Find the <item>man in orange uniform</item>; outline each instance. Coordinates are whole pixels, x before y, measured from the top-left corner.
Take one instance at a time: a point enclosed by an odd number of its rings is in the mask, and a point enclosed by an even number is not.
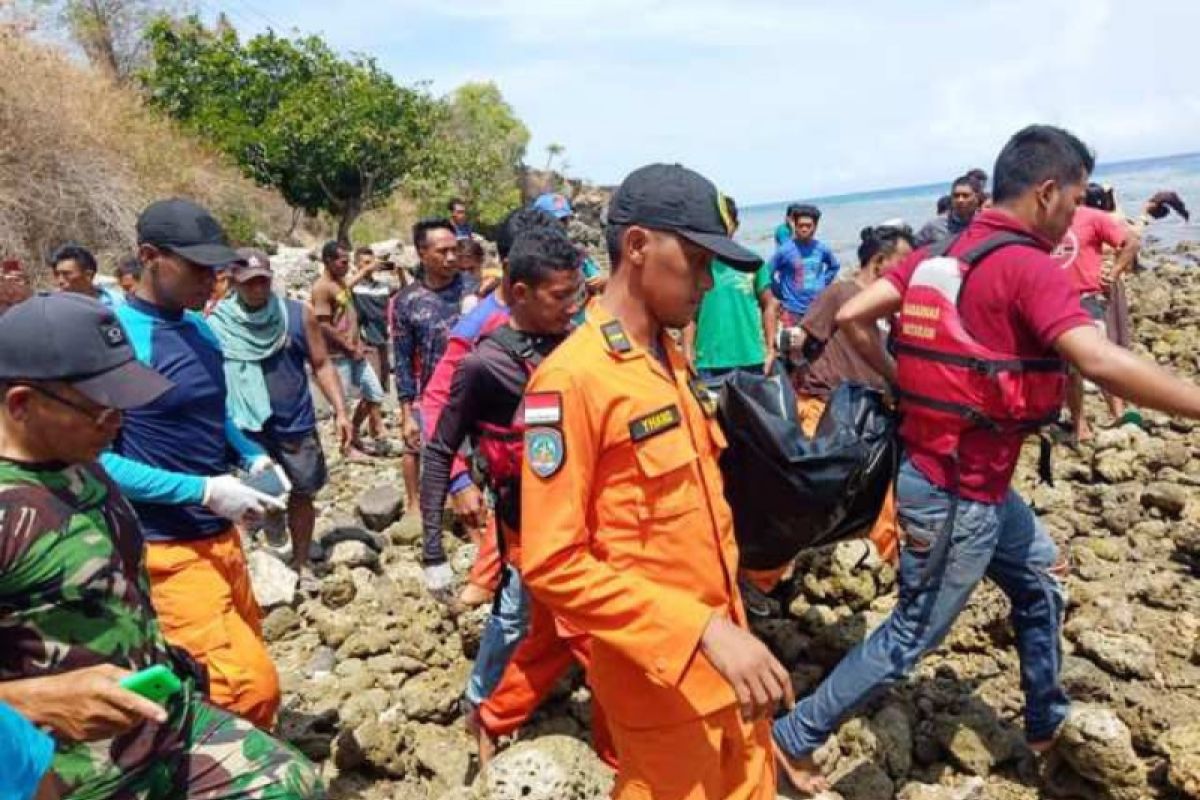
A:
[[[674,800],[776,798],[768,718],[778,705],[792,702],[788,673],[748,630],[736,583],[738,555],[717,461],[725,440],[714,417],[715,405],[664,328],[683,328],[694,316],[704,292],[713,286],[710,265],[714,255],[737,269],[755,270],[762,260],[730,239],[724,200],[710,181],[676,164],[644,166],[627,177],[610,202],[607,235],[613,274],[602,298],[589,309],[585,323],[542,364],[529,383],[525,406],[540,409],[525,434],[521,568],[531,592],[559,620],[592,636],[590,682],[608,720],[620,765],[614,796],[623,800],[654,797]]]

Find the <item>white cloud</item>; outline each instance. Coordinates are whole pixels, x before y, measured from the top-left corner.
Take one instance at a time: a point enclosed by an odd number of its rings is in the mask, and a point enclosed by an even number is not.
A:
[[[939,0],[837,4],[807,0],[656,0],[575,0],[457,0],[433,6],[412,0],[352,4],[331,15],[326,4],[279,1],[267,14],[304,30],[322,31],[339,49],[372,52],[402,80],[432,79],[436,91],[447,91],[466,79],[495,79],[535,135],[528,160],[539,163],[549,142],[562,142],[576,171],[599,181],[614,181],[648,160],[679,160],[704,171],[745,202],[944,179],[971,165],[989,166],[1002,141],[1017,128],[1037,120],[1073,128],[1109,159],[1193,149],[1200,140],[1200,94],[1193,77],[1192,37],[1200,27],[1200,2],[1174,0],[1138,5],[1102,0],[1007,0],[978,4]]]

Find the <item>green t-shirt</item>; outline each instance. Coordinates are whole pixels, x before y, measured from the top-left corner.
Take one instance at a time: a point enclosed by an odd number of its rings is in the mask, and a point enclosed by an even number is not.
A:
[[[741,272],[714,258],[712,265],[714,286],[705,296],[699,309],[695,341],[696,365],[697,369],[724,369],[762,365],[766,358],[759,295],[770,286],[770,268],[765,264],[755,273]]]

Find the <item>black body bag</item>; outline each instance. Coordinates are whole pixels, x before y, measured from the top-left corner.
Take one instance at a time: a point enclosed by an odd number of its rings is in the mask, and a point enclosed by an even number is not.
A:
[[[721,457],[726,497],[732,509],[743,568],[772,569],[784,565],[803,550],[865,534],[878,515],[895,473],[898,452],[895,415],[885,404],[882,392],[849,382],[834,389],[812,439],[804,435],[798,422],[795,392],[785,375],[759,376],[739,372],[732,375],[722,388],[719,417],[730,446]]]

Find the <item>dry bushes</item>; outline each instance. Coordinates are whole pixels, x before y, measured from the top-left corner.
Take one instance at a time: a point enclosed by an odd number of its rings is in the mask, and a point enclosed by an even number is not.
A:
[[[136,94],[116,86],[51,49],[10,33],[0,33],[0,257],[10,254],[36,266],[58,245],[71,239],[94,249],[105,267],[134,245],[134,224],[139,210],[152,200],[172,196],[187,196],[207,206],[222,219],[234,240],[247,240],[257,232],[280,238],[292,222],[289,209],[277,195],[256,186],[192,138],[144,108]]]

